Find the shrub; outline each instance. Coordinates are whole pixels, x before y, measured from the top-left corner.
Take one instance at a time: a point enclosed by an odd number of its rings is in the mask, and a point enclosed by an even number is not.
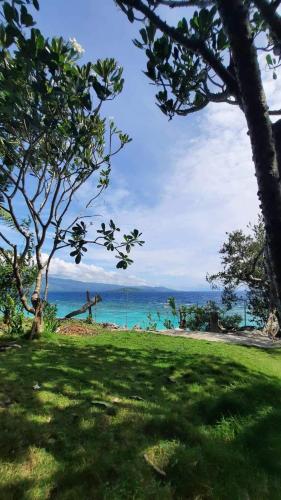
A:
[[[19,336],[23,335],[24,331],[23,325],[24,317],[23,311],[21,307],[17,305],[16,301],[9,295],[7,295],[6,300],[7,327],[7,331],[8,335],[13,336]]]
[[[173,329],[174,327],[174,325],[170,319],[165,319],[163,322],[164,327],[167,329]]]
[[[180,328],[186,328],[192,331],[198,330],[201,331],[206,331],[210,329],[210,325],[216,324],[222,326],[225,330],[230,331],[238,329],[242,320],[241,316],[237,314],[226,314],[226,311],[218,306],[214,301],[209,301],[204,305],[200,306],[196,305],[186,306],[183,305],[177,308],[174,298],[170,298],[168,301],[173,315],[178,317]]]
[[[43,316],[44,322],[44,332],[48,334],[51,333],[55,333],[58,327],[59,323],[58,319],[57,318],[57,307],[55,304],[51,304],[47,302],[44,306]]]
[[[229,314],[225,315],[221,318],[221,323],[224,328],[228,331],[234,330],[234,331],[239,329],[242,319],[240,315],[236,314],[231,315]]]

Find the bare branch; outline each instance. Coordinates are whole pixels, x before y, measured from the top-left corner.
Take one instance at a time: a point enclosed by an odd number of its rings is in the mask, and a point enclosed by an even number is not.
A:
[[[281,115],[281,109],[277,110],[269,110],[268,113],[269,115],[278,116],[276,115]]]

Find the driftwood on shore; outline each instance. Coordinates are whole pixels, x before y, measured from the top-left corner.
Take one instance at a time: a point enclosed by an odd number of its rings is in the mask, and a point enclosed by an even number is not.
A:
[[[98,303],[102,301],[102,299],[100,295],[96,295],[96,296],[90,299],[79,309],[73,311],[67,314],[64,319],[69,319],[75,316],[82,314],[88,310],[89,310]]]

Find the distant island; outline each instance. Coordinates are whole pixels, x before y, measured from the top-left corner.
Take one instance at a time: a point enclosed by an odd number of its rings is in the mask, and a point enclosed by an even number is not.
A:
[[[51,276],[49,279],[49,292],[84,292],[88,290],[92,293],[97,293],[115,291],[122,291],[129,290],[127,291],[146,292],[174,292],[175,290],[164,287],[142,286],[120,285],[103,283],[87,282],[77,281],[72,279],[53,277]]]

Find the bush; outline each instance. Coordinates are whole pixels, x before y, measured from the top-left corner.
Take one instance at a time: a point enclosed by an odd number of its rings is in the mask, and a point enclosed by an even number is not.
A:
[[[147,315],[148,323],[145,328],[146,330],[155,331],[157,330],[157,319],[154,318],[152,314],[152,313],[149,312]],[[157,311],[157,317],[159,321],[160,319],[160,315]]]
[[[187,311],[186,312],[186,327],[190,330],[206,330],[208,325],[208,319],[209,315],[206,306],[201,306],[194,305],[186,307]]]
[[[193,331],[199,330],[200,331],[208,331],[213,323],[216,323],[228,331],[232,331],[238,329],[242,320],[241,316],[234,314],[226,314],[226,311],[218,306],[214,301],[208,301],[206,305],[200,306],[196,305],[186,306],[182,305],[177,309],[174,298],[170,298],[168,302],[171,308],[173,315],[178,317],[179,323],[179,327]]]
[[[8,335],[17,337],[23,335],[24,331],[23,324],[24,318],[24,314],[22,308],[16,304],[16,301],[9,295],[7,295],[6,300],[6,317],[7,331]]]
[[[163,322],[164,327],[167,329],[173,329],[174,327],[174,325],[170,319],[165,319]]]
[[[241,316],[237,314],[232,314],[234,315],[226,314],[228,315],[224,315],[221,319],[221,323],[224,328],[228,331],[234,331],[239,329],[242,319],[242,317]]]
[[[44,325],[44,329],[45,333],[49,334],[50,333],[55,333],[59,325],[59,322],[57,318],[57,307],[55,304],[51,304],[47,302],[46,302],[44,306],[43,315]]]

